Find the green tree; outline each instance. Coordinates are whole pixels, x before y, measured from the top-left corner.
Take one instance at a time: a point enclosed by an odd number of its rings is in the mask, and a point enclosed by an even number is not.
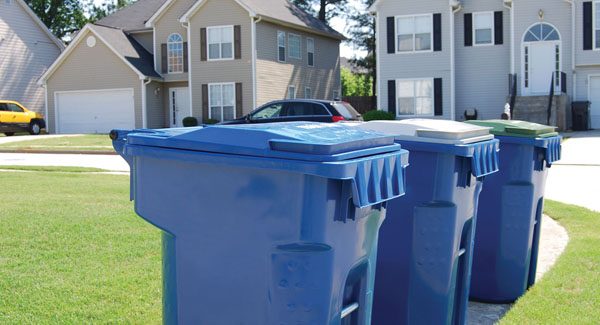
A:
[[[361,0],[363,8],[355,8],[352,13],[349,14],[350,26],[348,32],[350,35],[349,39],[358,49],[366,51],[367,55],[362,58],[353,58],[350,62],[357,67],[365,69],[367,71],[371,81],[372,94],[376,94],[377,91],[376,86],[377,82],[376,65],[376,30],[375,19],[366,9],[370,7],[374,2],[376,0]]]
[[[59,38],[63,39],[84,26],[88,20],[85,14],[84,7],[79,0],[25,0],[25,1],[46,26]]]
[[[341,71],[342,95],[345,96],[372,96],[373,94],[371,87],[371,77],[365,74],[354,73],[347,68],[342,68]]]
[[[299,7],[314,15],[320,20],[327,23],[329,22],[331,18],[339,16],[343,16],[347,10],[348,4],[348,0],[289,0],[295,4]]]
[[[89,22],[94,22],[103,18],[122,8],[132,4],[136,0],[116,0],[116,2],[111,0],[106,0],[102,3],[100,5],[96,5],[93,0],[89,0],[87,7],[87,11],[89,18]]]

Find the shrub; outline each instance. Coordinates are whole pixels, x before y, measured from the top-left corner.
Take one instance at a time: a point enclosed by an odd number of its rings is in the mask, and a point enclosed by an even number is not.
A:
[[[378,110],[371,110],[373,111],[369,111],[362,115],[364,121],[385,120],[395,120],[395,115],[392,113],[387,112]]]
[[[197,118],[193,117],[185,117],[182,122],[184,127],[193,127],[198,126],[198,122]]]
[[[203,124],[207,125],[211,125],[219,123],[219,120],[211,119],[205,119],[203,122]]]

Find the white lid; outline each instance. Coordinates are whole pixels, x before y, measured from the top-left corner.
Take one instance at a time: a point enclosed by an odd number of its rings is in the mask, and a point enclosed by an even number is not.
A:
[[[407,120],[389,121],[373,121],[353,124],[353,126],[394,136],[398,140],[402,140],[450,144],[465,144],[483,141],[492,139],[495,137],[489,132],[491,128],[474,125],[455,121],[434,119],[405,119]]]

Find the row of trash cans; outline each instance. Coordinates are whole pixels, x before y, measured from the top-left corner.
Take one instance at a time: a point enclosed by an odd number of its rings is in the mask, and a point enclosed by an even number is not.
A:
[[[303,122],[110,132],[115,148],[131,165],[131,198],[139,215],[163,231],[163,322],[172,324],[465,324],[469,293],[472,299],[491,302],[515,301],[534,282],[544,188],[548,168],[560,157],[560,137],[549,127],[514,121],[474,121],[470,124],[448,121],[416,120],[333,124]]]

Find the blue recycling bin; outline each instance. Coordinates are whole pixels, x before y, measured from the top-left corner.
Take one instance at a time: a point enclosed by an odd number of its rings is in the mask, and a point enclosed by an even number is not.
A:
[[[397,142],[410,152],[410,167],[407,171],[407,194],[388,203],[388,216],[380,232],[373,313],[373,324],[382,325],[415,324],[466,324],[473,241],[478,200],[484,178],[498,170],[498,142],[489,133],[489,129],[452,121],[425,119],[410,119],[401,121],[363,123],[360,128],[395,136]]]
[[[551,164],[561,158],[561,138],[555,131],[554,127],[519,121],[492,120],[490,121],[471,121],[479,125],[493,127],[492,131],[500,142],[500,172],[486,179],[486,185],[481,195],[472,272],[471,299],[484,302],[509,303],[514,301],[523,294],[535,281],[546,177]]]
[[[115,148],[131,165],[131,192],[137,214],[163,231],[163,322],[169,324],[341,324],[370,324],[378,232],[385,215],[387,201],[404,194],[404,175],[409,155],[389,137],[340,125],[296,122],[253,125],[111,132]]]

